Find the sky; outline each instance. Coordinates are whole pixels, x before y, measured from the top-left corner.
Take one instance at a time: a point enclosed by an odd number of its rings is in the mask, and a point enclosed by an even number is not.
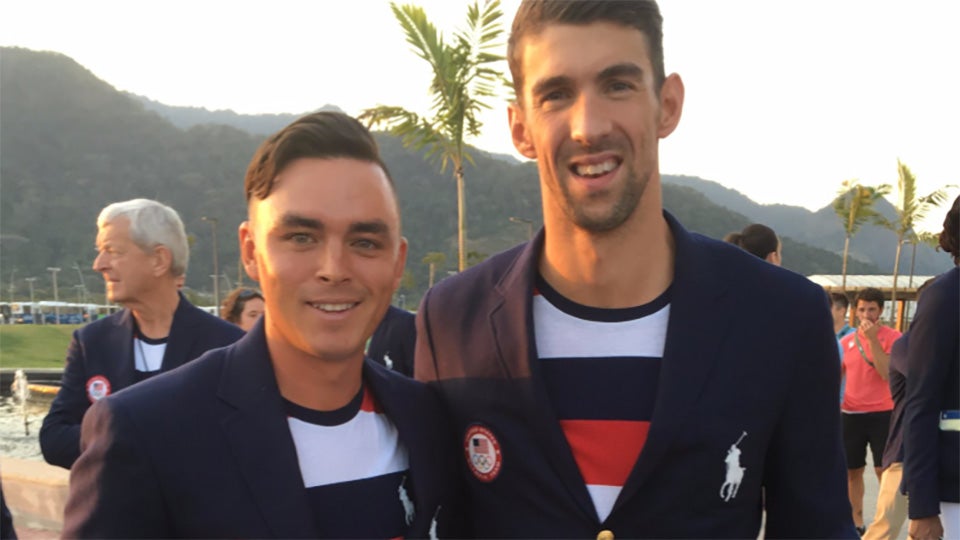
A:
[[[830,203],[844,179],[857,179],[865,185],[896,184],[898,158],[909,166],[917,178],[920,195],[947,185],[960,185],[960,73],[955,64],[960,45],[960,1],[918,0],[907,3],[888,0],[811,0],[806,2],[662,0],[666,71],[679,73],[687,87],[683,117],[676,131],[660,143],[661,173],[703,177],[738,191],[763,204],[783,203],[816,210]],[[275,0],[269,3],[244,0],[164,1],[60,0],[0,1],[0,45],[62,52],[116,88],[171,105],[231,109],[239,113],[304,113],[331,103],[352,114],[376,105],[399,105],[420,113],[428,112],[429,65],[411,52],[386,0]],[[467,142],[488,151],[519,156],[510,143],[504,97],[484,116],[483,135]],[[413,0],[447,36],[462,26],[467,3],[460,0]],[[933,211],[920,229],[938,231],[947,207]],[[508,29],[520,0],[503,0],[504,28]],[[949,189],[951,203],[960,189]]]

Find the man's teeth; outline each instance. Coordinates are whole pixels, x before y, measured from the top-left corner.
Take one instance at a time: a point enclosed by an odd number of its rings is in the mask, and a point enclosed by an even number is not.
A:
[[[601,163],[586,165],[575,165],[575,173],[581,176],[596,176],[604,174],[616,168],[617,164],[615,160],[609,160]]]
[[[320,303],[314,303],[310,305],[315,308],[323,311],[332,312],[341,312],[351,308],[356,304],[352,303],[342,303],[338,304]]]

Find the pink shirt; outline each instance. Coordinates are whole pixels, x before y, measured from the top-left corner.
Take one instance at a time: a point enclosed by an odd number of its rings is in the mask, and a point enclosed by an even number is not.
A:
[[[845,412],[859,413],[888,411],[894,409],[888,381],[882,379],[875,369],[864,360],[860,352],[855,338],[859,335],[860,342],[870,361],[874,362],[870,342],[859,330],[842,338],[841,343],[846,383],[841,409]],[[884,351],[889,354],[893,343],[901,336],[900,332],[886,326],[879,326],[877,337]]]

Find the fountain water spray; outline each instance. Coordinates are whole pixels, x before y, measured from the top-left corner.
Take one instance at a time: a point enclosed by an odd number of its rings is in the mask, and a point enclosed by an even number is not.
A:
[[[23,418],[25,435],[30,436],[29,427],[30,420],[27,410],[27,402],[30,395],[30,391],[26,374],[23,369],[16,369],[14,381],[11,386],[13,396],[19,401],[20,405],[21,414]]]

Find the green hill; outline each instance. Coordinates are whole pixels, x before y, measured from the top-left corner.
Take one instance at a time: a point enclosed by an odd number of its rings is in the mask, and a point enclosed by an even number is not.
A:
[[[236,229],[245,216],[242,184],[246,165],[263,137],[220,123],[195,123],[205,118],[203,110],[192,110],[186,129],[157,113],[179,109],[145,105],[143,99],[123,94],[63,54],[4,47],[0,51],[0,110],[4,111],[0,132],[0,247],[2,298],[9,299],[11,283],[14,297],[22,301],[28,295],[25,277],[36,276],[35,292],[38,299],[52,295],[47,267],[60,266],[59,283],[60,299],[77,300],[81,273],[87,290],[102,301],[103,281],[89,268],[94,256],[95,220],[100,208],[112,202],[137,197],[155,198],[180,211],[193,245],[187,287],[202,291],[212,290],[212,230],[204,216],[217,218],[221,289],[232,287],[239,278]],[[410,308],[426,288],[428,267],[420,262],[428,252],[447,252],[448,267],[437,270],[441,278],[454,269],[456,238],[455,186],[449,173],[402,146],[398,139],[384,135],[378,136],[385,161],[396,181],[410,251],[407,268],[411,275],[402,291]],[[527,239],[527,226],[509,220],[513,217],[542,222],[536,167],[475,150],[476,166],[466,167],[468,248],[477,260]],[[718,238],[749,223],[749,218],[714,204],[699,191],[668,183],[664,187],[665,206],[691,229]],[[785,266],[800,273],[840,273],[840,259],[836,254],[786,239]],[[262,125],[243,115],[210,113],[210,122],[235,122],[239,125]],[[877,273],[877,267],[854,261],[850,273]]]

